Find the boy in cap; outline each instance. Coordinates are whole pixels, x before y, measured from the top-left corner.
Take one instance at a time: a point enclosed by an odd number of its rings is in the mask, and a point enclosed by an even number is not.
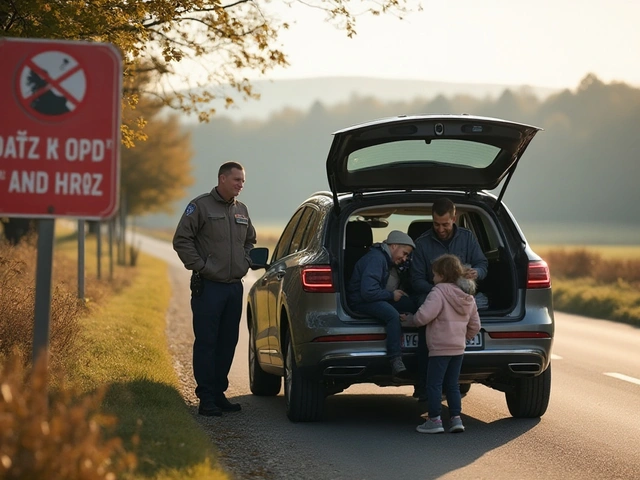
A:
[[[370,249],[356,264],[347,289],[347,301],[352,310],[373,318],[386,326],[387,336],[387,353],[391,362],[392,375],[396,377],[406,370],[401,353],[401,333],[400,313],[413,313],[416,309],[408,295],[402,290],[398,289],[391,291],[386,289],[391,269],[405,262],[415,247],[413,240],[406,233],[396,230],[392,230],[384,242],[372,245]]]

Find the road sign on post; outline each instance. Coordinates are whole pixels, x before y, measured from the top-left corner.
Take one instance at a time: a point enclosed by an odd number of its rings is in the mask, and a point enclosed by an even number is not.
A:
[[[38,229],[38,246],[33,346],[33,360],[48,350],[54,225],[54,219],[60,217],[77,217],[97,220],[111,217],[117,211],[119,183],[120,113],[122,82],[122,61],[118,50],[112,45],[102,43],[37,39],[0,38],[0,56],[2,68],[0,75],[0,216],[40,218]]]
[[[93,220],[109,218],[116,212],[118,205],[122,61],[118,50],[111,44],[89,42],[36,39],[0,38],[0,57],[3,63],[0,78],[0,216],[42,218],[75,217]]]

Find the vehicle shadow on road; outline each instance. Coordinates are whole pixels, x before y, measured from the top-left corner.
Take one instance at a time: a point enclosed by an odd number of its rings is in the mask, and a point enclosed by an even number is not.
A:
[[[499,449],[537,426],[540,419],[516,419],[508,417],[489,422],[462,413],[467,432],[460,434],[429,435],[417,433],[414,428],[424,420],[420,416],[426,409],[426,404],[417,402],[410,394],[411,390],[404,388],[397,393],[344,393],[330,396],[326,399],[324,419],[319,422],[290,422],[285,415],[285,400],[282,393],[275,397],[259,397],[251,395],[240,395],[232,398],[243,405],[243,411],[214,418],[199,417],[194,406],[192,412],[223,456],[226,464],[240,478],[246,478],[250,472],[262,471],[268,478],[313,478],[317,480],[366,480],[449,478],[451,473],[469,466],[492,450]],[[313,476],[300,476],[301,464],[306,471],[313,471]],[[442,414],[446,424],[449,417],[445,401]],[[295,448],[296,460],[292,461],[286,452]]]
[[[460,434],[447,433],[449,415],[445,401],[442,414],[446,433],[437,435],[419,434],[414,428],[425,420],[421,416],[427,409],[426,403],[420,403],[408,395],[376,395],[344,394],[327,398],[324,422],[309,429],[321,435],[324,430],[332,432],[331,455],[352,454],[363,456],[362,471],[353,473],[355,478],[437,478],[473,464],[479,458],[494,450],[500,448],[536,427],[541,419],[517,419],[509,417],[487,422],[462,413],[467,432]],[[389,462],[389,458],[396,458],[403,466],[399,470],[397,462]],[[362,445],[358,452],[354,452],[354,445]],[[424,472],[419,477],[415,476],[417,472]],[[314,435],[308,430],[306,435]]]

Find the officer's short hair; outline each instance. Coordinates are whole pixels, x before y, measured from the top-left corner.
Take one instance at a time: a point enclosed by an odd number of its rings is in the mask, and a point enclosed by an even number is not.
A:
[[[220,166],[218,173],[218,177],[221,175],[228,175],[231,171],[233,169],[238,169],[244,171],[244,168],[240,163],[231,161],[225,163]]]

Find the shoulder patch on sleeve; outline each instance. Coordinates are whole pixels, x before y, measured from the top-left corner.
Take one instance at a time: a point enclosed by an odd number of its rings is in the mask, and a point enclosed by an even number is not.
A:
[[[193,203],[189,203],[185,210],[184,214],[187,216],[191,215],[195,210],[196,209],[196,205]]]

